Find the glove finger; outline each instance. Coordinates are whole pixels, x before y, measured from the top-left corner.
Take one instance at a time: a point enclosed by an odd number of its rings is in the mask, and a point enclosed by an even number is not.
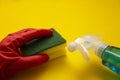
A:
[[[7,36],[12,35],[16,35],[21,34],[28,31],[36,30],[38,29],[32,28],[27,28],[20,30],[16,32],[10,34]]]
[[[31,29],[25,29],[14,33],[9,35],[1,42],[0,46],[2,46],[3,48],[3,46],[8,49],[11,48],[13,50],[19,51],[18,50],[18,48],[25,44],[27,42],[33,39],[39,38],[52,36],[52,31],[48,29],[38,29],[40,30],[33,29],[29,28]]]
[[[42,55],[38,55],[26,57],[22,57],[15,62],[14,61],[14,65],[13,62],[6,70],[6,75],[9,77],[14,75],[20,72],[31,68],[42,64],[48,61],[49,60],[49,56],[45,54],[40,54]]]

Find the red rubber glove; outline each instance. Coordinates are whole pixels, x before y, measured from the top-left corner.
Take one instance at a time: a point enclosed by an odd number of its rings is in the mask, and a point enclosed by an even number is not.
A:
[[[47,62],[49,58],[48,55],[44,54],[31,56],[27,57],[20,56],[19,48],[27,42],[31,40],[36,38],[52,36],[52,31],[50,30],[44,29],[40,29],[40,30],[28,28],[29,29],[26,29],[10,34],[4,39],[1,41],[0,46],[0,80],[6,80],[7,78],[12,76],[20,72],[33,67],[38,65],[42,65],[40,64]]]

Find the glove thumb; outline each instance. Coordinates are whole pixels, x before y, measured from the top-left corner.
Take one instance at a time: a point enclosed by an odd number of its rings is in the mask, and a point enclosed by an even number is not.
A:
[[[8,67],[7,70],[7,76],[9,77],[14,75],[20,72],[28,69],[42,64],[48,61],[49,60],[49,56],[46,54],[39,54],[41,55],[37,55],[26,57],[21,57],[18,59],[16,59],[18,60],[13,63],[15,64],[10,64],[12,65]]]

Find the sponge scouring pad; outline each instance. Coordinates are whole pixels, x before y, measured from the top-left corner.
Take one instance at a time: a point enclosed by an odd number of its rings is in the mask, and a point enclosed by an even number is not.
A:
[[[58,53],[61,51],[57,52],[59,50],[63,50],[64,47],[65,49],[66,43],[65,45],[66,41],[55,29],[51,28],[51,29],[53,32],[53,36],[45,38],[35,39],[27,43],[23,46],[21,47],[21,51],[23,56],[28,56],[37,54],[41,53],[45,53],[49,55],[50,56],[52,56],[52,58],[55,57],[53,58],[58,57],[64,54],[62,53],[64,52]]]

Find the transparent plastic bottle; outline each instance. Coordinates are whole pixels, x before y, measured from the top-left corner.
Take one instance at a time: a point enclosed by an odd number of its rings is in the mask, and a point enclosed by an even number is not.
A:
[[[79,38],[78,38],[69,44],[68,45],[68,50],[71,52],[78,50],[88,62],[90,60],[90,56],[88,51],[90,50],[94,51],[94,53],[102,59],[102,64],[109,68],[110,69],[114,72],[118,74],[119,76],[120,74],[120,48],[119,48],[112,46],[108,45],[101,41],[99,36],[91,35],[86,35],[86,36]]]

